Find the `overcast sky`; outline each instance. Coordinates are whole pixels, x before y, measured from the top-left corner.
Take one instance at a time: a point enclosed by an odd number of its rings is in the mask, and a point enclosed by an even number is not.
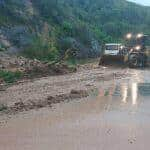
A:
[[[143,5],[150,6],[150,0],[127,0],[130,1],[135,2]]]

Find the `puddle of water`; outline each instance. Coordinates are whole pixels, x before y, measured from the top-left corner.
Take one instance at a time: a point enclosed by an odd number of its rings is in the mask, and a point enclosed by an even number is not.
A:
[[[140,83],[138,86],[139,91],[140,95],[145,96],[150,96],[150,83]]]
[[[138,101],[137,100],[142,97],[146,100],[149,99],[146,97],[150,97],[150,83],[142,83],[132,82],[126,83],[127,82],[123,83],[111,85],[109,88],[105,89],[102,89],[104,88],[94,90],[93,94],[92,95],[92,96],[107,97],[112,97],[113,100],[118,99],[118,98],[124,103],[128,102],[127,101],[127,100],[131,100],[133,105],[138,104]]]

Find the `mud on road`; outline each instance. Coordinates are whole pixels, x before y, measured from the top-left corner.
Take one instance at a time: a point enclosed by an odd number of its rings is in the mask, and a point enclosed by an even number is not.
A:
[[[101,83],[106,82],[106,87],[108,81],[112,81],[116,79],[120,79],[126,77],[130,74],[128,69],[115,68],[109,67],[111,68],[103,67],[98,67],[97,64],[92,63],[92,64],[81,65],[76,73],[69,74],[57,76],[52,76],[46,77],[30,80],[25,80],[18,83],[0,91],[0,102],[1,106],[5,106],[4,113],[15,113],[21,111],[26,111],[32,109],[36,109],[49,106],[54,103],[58,103],[63,101],[77,99],[88,96],[90,91],[96,88],[101,86]],[[76,91],[76,92],[73,96],[72,91]]]
[[[90,68],[88,64],[88,67],[84,66],[80,67],[77,73],[59,76],[42,78],[26,81],[10,87],[5,90],[0,92],[0,100],[2,104],[6,103],[8,108],[12,108],[13,113],[17,113],[18,114],[8,116],[6,115],[0,116],[0,148],[7,150],[50,150],[48,149],[57,150],[85,150],[134,150],[149,149],[150,145],[149,141],[150,135],[150,118],[149,120],[150,112],[150,72],[148,69],[142,70],[138,70],[125,68],[107,67],[109,68],[102,67],[98,68],[92,65]]]

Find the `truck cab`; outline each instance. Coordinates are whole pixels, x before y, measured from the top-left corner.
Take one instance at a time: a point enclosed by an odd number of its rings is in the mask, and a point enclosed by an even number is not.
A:
[[[124,46],[122,44],[118,43],[107,43],[109,44],[105,44],[104,52],[103,55],[107,55],[114,56],[120,55],[120,51],[122,50]]]
[[[103,47],[103,51],[102,54],[100,58],[99,65],[107,64],[108,62],[108,64],[111,63],[111,64],[115,62],[120,63],[122,63],[124,58],[124,49],[125,51],[124,47],[125,48],[123,44],[119,43],[108,43]]]

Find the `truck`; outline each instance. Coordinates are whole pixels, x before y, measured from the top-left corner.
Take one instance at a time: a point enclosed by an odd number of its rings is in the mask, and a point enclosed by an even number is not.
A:
[[[116,62],[118,63],[122,62],[124,58],[124,54],[123,54],[125,50],[124,48],[126,47],[122,44],[120,43],[108,43],[104,45],[102,50],[102,54],[100,58],[99,65],[107,64]]]
[[[123,63],[123,64],[127,65],[132,68],[144,67],[150,64],[150,46],[147,46],[150,44],[149,37],[148,35],[145,35],[141,33],[134,35],[130,33],[128,33],[125,37],[125,39],[124,44],[118,43],[109,43],[104,46],[102,54],[100,58],[99,65],[101,65],[106,64],[111,62],[111,63],[115,62],[119,63]]]

